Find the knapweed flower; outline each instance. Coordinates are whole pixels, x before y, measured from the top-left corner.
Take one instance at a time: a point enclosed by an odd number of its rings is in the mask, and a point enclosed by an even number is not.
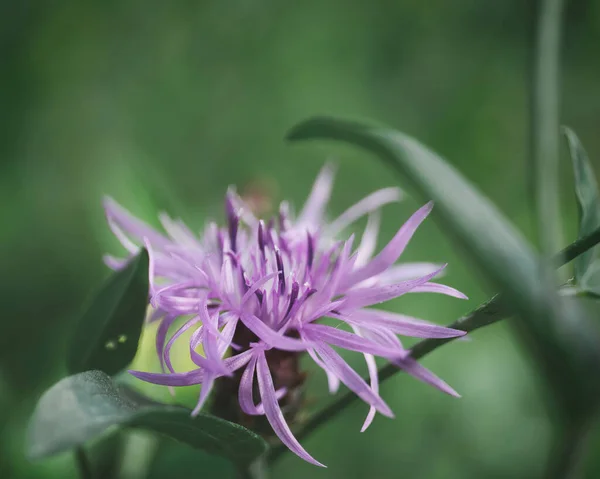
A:
[[[282,408],[303,382],[298,359],[305,352],[327,376],[330,391],[334,393],[342,382],[370,406],[362,431],[370,425],[376,412],[392,418],[393,413],[379,394],[375,356],[385,358],[415,377],[451,395],[457,395],[455,391],[409,356],[397,335],[425,338],[444,338],[460,336],[465,333],[411,317],[374,308],[378,304],[409,293],[438,293],[464,298],[456,289],[432,281],[445,267],[428,263],[396,263],[416,230],[432,209],[431,202],[417,210],[379,253],[375,254],[379,223],[378,209],[385,204],[399,199],[399,190],[388,188],[375,192],[353,206],[332,222],[326,222],[324,214],[333,184],[333,168],[328,165],[321,172],[306,203],[298,216],[294,218],[287,203],[282,204],[276,217],[266,223],[256,218],[231,188],[226,195],[226,228],[209,222],[201,235],[196,235],[181,222],[163,214],[159,217],[167,234],[158,232],[130,214],[109,198],[104,202],[110,228],[132,256],[143,246],[150,252],[151,320],[160,321],[155,344],[163,369],[162,373],[131,371],[134,376],[148,382],[169,386],[201,385],[199,401],[192,414],[198,414],[216,383],[227,380],[229,395],[246,416],[265,415],[273,431],[288,448],[309,463],[322,465],[310,456],[293,436]],[[175,372],[169,357],[173,346],[185,331],[191,333],[188,346],[190,358],[198,368],[187,372]],[[334,348],[362,353],[371,380],[368,385]],[[366,213],[370,218],[359,242],[352,235],[345,241],[336,238],[347,226]],[[120,268],[128,260],[106,257],[109,267]],[[170,327],[182,316],[186,322],[170,335]]]

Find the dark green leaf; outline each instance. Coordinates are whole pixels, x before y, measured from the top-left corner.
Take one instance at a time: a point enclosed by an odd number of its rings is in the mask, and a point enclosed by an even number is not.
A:
[[[229,461],[218,456],[210,455],[199,450],[186,447],[182,447],[181,443],[173,441],[162,441],[149,470],[146,479],[190,479],[190,471],[198,471],[198,479],[219,478],[227,479],[236,477],[236,467]]]
[[[97,369],[113,375],[125,368],[135,356],[148,304],[148,268],[149,260],[147,251],[143,248],[139,255],[132,259],[126,267],[112,275],[93,299],[79,321],[68,352],[67,366],[70,373],[74,373]]]
[[[118,426],[140,428],[160,433],[199,449],[225,457],[240,466],[247,466],[266,451],[267,445],[262,438],[241,426],[207,414],[200,414],[196,417],[191,417],[191,411],[183,407],[163,405],[131,393],[122,386],[117,386],[111,378],[101,371],[89,371],[62,379],[47,391],[41,398],[31,419],[28,434],[28,454],[31,459],[38,459],[68,450],[100,435],[110,429]]]
[[[585,237],[600,227],[600,194],[594,171],[586,153],[576,134],[569,128],[563,126],[563,132],[568,142],[569,150],[574,172],[575,188],[579,214],[579,238]],[[594,260],[594,248],[576,258],[574,262],[575,281],[585,289],[584,279]]]
[[[565,301],[548,288],[540,278],[540,262],[531,247],[522,236],[494,205],[450,165],[436,154],[409,136],[384,127],[372,126],[340,119],[320,117],[305,121],[292,129],[288,136],[289,140],[318,139],[316,138],[341,140],[364,148],[376,154],[398,172],[423,196],[436,201],[434,211],[440,221],[468,253],[470,259],[475,263],[494,286],[506,294],[507,304],[522,317],[515,323],[532,350],[536,352],[557,397],[563,409],[572,408],[574,413],[588,414],[582,404],[595,408],[600,394],[600,378],[596,373],[600,364],[599,342],[576,301]]]

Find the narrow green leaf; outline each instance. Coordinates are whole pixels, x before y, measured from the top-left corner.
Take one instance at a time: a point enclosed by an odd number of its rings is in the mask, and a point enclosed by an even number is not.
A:
[[[585,237],[600,227],[600,194],[594,171],[590,162],[588,156],[576,134],[569,128],[563,126],[563,132],[567,140],[574,173],[575,190],[579,214],[579,229],[578,238]],[[576,282],[586,289],[583,282],[595,258],[593,249],[577,257],[574,261],[574,270]]]
[[[552,291],[539,279],[541,263],[525,239],[491,202],[450,165],[436,154],[409,136],[389,129],[335,118],[317,117],[306,121],[293,128],[287,138],[291,140],[322,139],[341,140],[373,152],[399,172],[422,195],[437,202],[433,211],[439,220],[469,254],[469,259],[475,263],[494,286],[506,294],[507,303],[515,313],[521,313],[515,324],[532,351],[536,353],[563,411],[575,414],[588,414],[590,408],[595,407],[600,397],[600,378],[596,373],[600,364],[599,343],[583,312],[574,301],[567,302]]]
[[[497,286],[506,291],[512,301],[522,310],[529,308],[531,297],[538,303],[543,302],[544,292],[538,280],[538,263],[531,247],[517,230],[510,224],[490,201],[463,178],[452,166],[414,139],[402,133],[383,127],[374,127],[339,119],[318,117],[304,122],[292,129],[288,136],[289,140],[298,140],[316,138],[327,138],[345,141],[362,147],[376,154],[394,168],[418,190],[424,197],[435,201],[434,213],[468,250]]]
[[[148,270],[149,260],[147,251],[143,248],[138,256],[132,259],[126,267],[112,275],[92,300],[87,309],[79,321],[68,352],[67,367],[70,373],[76,373],[94,369],[100,370],[112,375],[121,371],[132,361],[136,353],[148,303]]]
[[[30,459],[39,459],[74,448],[116,427],[127,427],[140,428],[165,435],[196,448],[227,458],[240,467],[246,467],[267,450],[267,443],[257,435],[241,426],[207,414],[200,414],[196,417],[191,417],[191,411],[183,407],[163,405],[131,393],[122,386],[117,386],[109,376],[100,371],[89,371],[65,378],[50,388],[40,399],[30,421],[28,433],[27,452]]]

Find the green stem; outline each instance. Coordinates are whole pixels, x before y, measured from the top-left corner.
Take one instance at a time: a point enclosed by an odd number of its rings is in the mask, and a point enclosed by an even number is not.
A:
[[[561,243],[561,233],[558,179],[559,167],[559,61],[563,0],[540,0],[536,18],[536,33],[533,45],[533,70],[531,88],[531,153],[536,216],[538,220],[538,235],[544,256],[548,257]]]
[[[92,479],[93,477],[91,465],[83,447],[77,447],[74,452],[77,466],[79,471],[79,475],[81,479]]]
[[[247,467],[237,471],[237,479],[268,479],[268,470],[267,463],[264,457],[261,457],[253,463]]]
[[[570,262],[593,247],[600,243],[600,227],[588,235],[575,241],[565,248],[554,258],[556,268],[562,266]]]
[[[471,332],[482,327],[490,325],[511,315],[511,309],[503,302],[501,294],[498,294],[467,315],[462,317],[447,327]],[[297,439],[302,440],[330,419],[338,415],[347,407],[359,398],[352,392],[346,392],[340,398],[311,417],[296,434]],[[589,235],[576,241],[557,254],[553,260],[555,266],[559,267],[571,261],[600,242],[600,227]],[[441,346],[456,338],[448,338],[446,339],[425,339],[417,343],[411,350],[411,356],[415,359],[419,359]],[[402,370],[390,363],[379,369],[379,377],[380,383],[402,371]],[[278,459],[288,449],[284,446],[280,445],[270,450],[267,460],[271,463]],[[369,377],[364,379],[369,382]]]
[[[147,477],[157,454],[161,438],[145,431],[138,431],[134,430],[127,433],[125,438],[118,478],[123,479],[141,479]]]
[[[575,479],[580,477],[582,459],[589,434],[589,424],[581,423],[577,423],[559,429],[555,439],[555,443],[549,456],[545,475],[545,479]]]
[[[548,258],[549,252],[556,250],[556,245],[561,243],[561,232],[559,198],[559,65],[562,13],[564,4],[563,0],[539,0],[538,5],[536,33],[533,51],[535,65],[532,77],[531,94],[532,101],[531,118],[532,158],[534,169],[534,188],[536,203],[536,213],[539,222],[538,233],[544,257]],[[586,421],[570,419],[565,422],[558,422],[557,440],[550,454],[545,479],[572,479],[579,476],[578,472],[588,428]],[[545,281],[552,287],[552,274],[550,265],[546,263],[540,280]]]

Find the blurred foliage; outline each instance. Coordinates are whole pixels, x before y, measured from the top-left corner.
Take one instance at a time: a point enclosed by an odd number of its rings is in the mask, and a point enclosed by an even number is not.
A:
[[[528,236],[533,228],[525,182],[531,2],[377,0],[370,2],[335,0],[292,3],[252,0],[221,2],[96,1],[0,2],[0,48],[3,70],[0,76],[0,266],[3,333],[0,338],[0,478],[74,478],[73,459],[67,454],[42,463],[28,464],[23,453],[24,425],[39,395],[64,373],[64,356],[73,321],[87,296],[108,274],[100,258],[105,251],[121,252],[105,224],[100,202],[105,193],[155,225],[157,211],[164,209],[199,229],[207,217],[222,218],[222,197],[228,185],[235,184],[242,193],[300,204],[322,162],[332,154],[344,156],[331,207],[332,216],[374,189],[392,184],[390,172],[358,151],[327,146],[291,147],[282,141],[284,132],[299,120],[317,113],[375,118],[417,137],[447,158],[495,202]],[[472,340],[450,344],[423,361],[464,395],[457,401],[401,375],[383,386],[383,395],[398,416],[394,421],[379,417],[365,434],[358,433],[367,406],[355,406],[307,441],[305,446],[330,467],[320,471],[290,455],[278,464],[273,477],[373,477],[474,478],[530,478],[541,471],[549,443],[549,426],[534,371],[503,323],[475,333]],[[563,50],[562,121],[576,130],[592,160],[600,158],[600,94],[600,0],[575,0],[568,2]],[[406,259],[450,262],[447,282],[470,295],[470,302],[414,295],[393,301],[389,307],[447,324],[488,296],[463,255],[459,255],[431,222],[425,223],[406,252]],[[167,442],[153,467],[177,478],[194,472],[210,478],[227,471],[219,461]],[[564,154],[562,168],[566,239],[575,239],[576,214],[569,161]],[[384,209],[382,242],[389,238],[417,204],[411,200]],[[311,373],[308,392],[314,409],[327,400],[325,377]],[[600,458],[591,453],[586,466],[586,478],[600,475]],[[151,367],[152,345],[150,339],[136,360]],[[600,433],[596,430],[591,448],[600,446]]]

